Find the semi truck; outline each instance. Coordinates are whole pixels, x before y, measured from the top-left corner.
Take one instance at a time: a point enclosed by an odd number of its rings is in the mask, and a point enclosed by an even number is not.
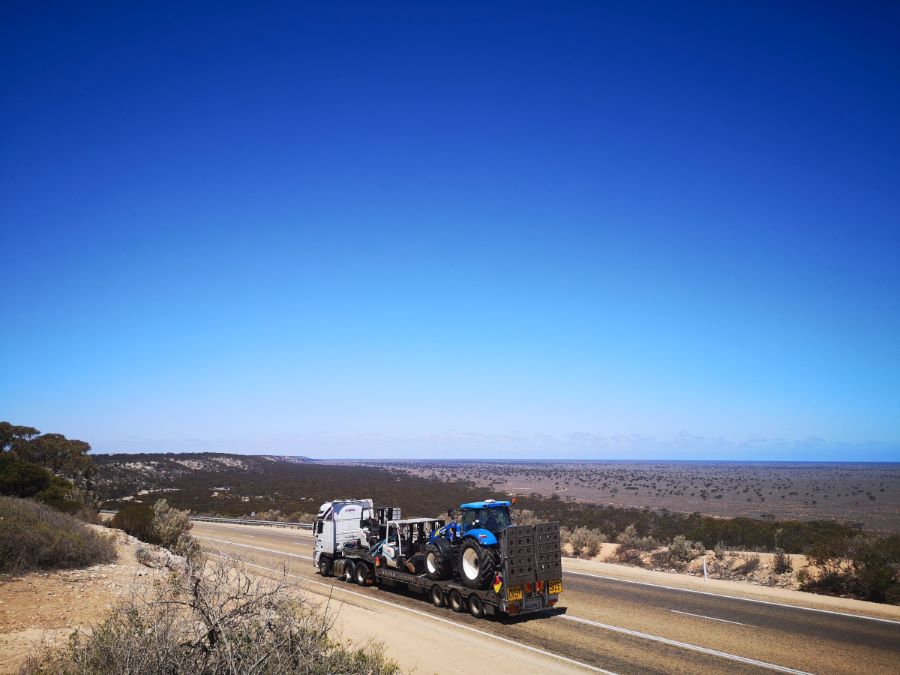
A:
[[[459,521],[448,511],[450,522],[429,518],[403,518],[398,508],[375,508],[369,499],[326,502],[320,509],[314,527],[316,539],[314,561],[320,574],[364,586],[399,587],[429,597],[434,605],[482,617],[505,615],[512,616],[542,611],[556,606],[562,591],[562,569],[558,523],[513,525],[509,501],[488,500],[461,504]]]

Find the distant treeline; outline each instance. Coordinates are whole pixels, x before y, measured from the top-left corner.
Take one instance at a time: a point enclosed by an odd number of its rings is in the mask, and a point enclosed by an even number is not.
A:
[[[556,520],[571,528],[583,526],[602,530],[611,540],[632,523],[640,536],[650,536],[665,543],[680,534],[689,539],[702,542],[709,550],[719,542],[732,549],[754,551],[774,551],[777,547],[793,553],[804,553],[814,544],[823,540],[847,539],[861,533],[860,526],[825,521],[765,520],[741,517],[733,518],[719,518],[702,515],[698,513],[688,514],[598,505],[579,504],[553,499],[533,497],[519,498],[519,504],[546,520]]]
[[[409,475],[401,471],[367,466],[280,462],[253,456],[229,455],[244,466],[217,466],[215,470],[187,470],[178,461],[205,461],[221,455],[199,454],[98,455],[93,458],[100,469],[97,482],[110,507],[129,503],[119,499],[146,489],[168,489],[142,498],[149,503],[162,496],[176,507],[189,509],[198,514],[241,516],[278,509],[285,514],[310,514],[323,502],[338,498],[372,497],[378,505],[401,506],[407,515],[435,517],[464,502],[487,498],[507,499],[505,493],[479,488],[469,481],[445,481]],[[680,534],[711,548],[720,542],[731,549],[773,551],[777,546],[793,553],[805,553],[815,542],[849,538],[861,532],[859,526],[823,521],[785,521],[744,518],[723,518],[641,509],[582,504],[533,496],[518,499],[518,505],[531,510],[541,519],[558,521],[570,528],[583,526],[602,530],[610,540],[633,524],[642,536],[651,536],[665,543]],[[132,469],[135,465],[153,462],[154,471]]]

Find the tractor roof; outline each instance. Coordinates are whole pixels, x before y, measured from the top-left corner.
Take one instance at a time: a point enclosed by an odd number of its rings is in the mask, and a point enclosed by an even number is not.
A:
[[[500,508],[504,507],[508,508],[512,503],[509,501],[498,501],[491,499],[487,500],[462,504],[460,508],[463,510],[478,510],[484,508]]]

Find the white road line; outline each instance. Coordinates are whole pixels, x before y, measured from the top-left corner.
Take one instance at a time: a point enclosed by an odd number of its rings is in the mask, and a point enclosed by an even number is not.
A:
[[[606,675],[618,675],[614,672],[556,654],[494,634],[490,633],[421,611],[390,602],[381,598],[372,597],[371,595],[354,591],[331,584],[293,574],[286,574],[286,576],[297,578],[306,583],[311,583],[326,587],[333,591],[337,591],[402,610],[467,631],[487,637],[492,641],[499,641],[549,657],[562,661],[575,666]],[[261,569],[272,572],[270,568],[252,563],[243,562],[244,565]],[[217,554],[208,554],[217,557],[225,557]]]
[[[811,675],[805,671],[797,670],[774,664],[695,645],[611,625],[593,621],[570,615],[559,615],[559,618],[589,625],[614,632],[669,645],[684,649],[755,666],[779,672],[789,673],[797,675]]]
[[[218,543],[243,547],[254,549],[286,556],[294,557],[307,560],[314,560],[313,557],[267,548],[230,541],[194,535],[195,539],[203,540]]]
[[[683,615],[722,622],[737,625],[751,627],[756,627],[751,625],[740,622],[733,621],[714,617],[687,612],[671,609],[670,612]]]
[[[900,625],[900,621],[851,613],[776,602],[699,590],[683,588],[666,585],[634,580],[623,579],[608,575],[596,574],[564,569],[565,574],[570,574],[596,578],[624,583],[710,596],[715,597],[768,605],[777,607],[828,614],[845,617]]]

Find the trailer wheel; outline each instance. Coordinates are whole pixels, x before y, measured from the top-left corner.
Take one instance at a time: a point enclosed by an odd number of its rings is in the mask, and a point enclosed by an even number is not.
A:
[[[320,556],[319,563],[319,571],[321,576],[326,577],[331,576],[333,568],[333,563],[330,557],[322,555],[324,556]]]
[[[367,564],[361,561],[355,565],[355,576],[357,584],[361,586],[365,586],[368,585],[369,577],[369,572]]]
[[[468,607],[471,615],[477,618],[483,618],[485,614],[484,605],[482,601],[478,596],[473,594],[468,598]]]
[[[466,605],[464,600],[459,592],[455,590],[451,591],[449,603],[452,610],[456,612],[461,612],[465,611]]]
[[[439,586],[435,585],[431,587],[430,594],[431,599],[435,607],[441,607],[445,604],[444,595],[442,590]]]
[[[352,560],[347,560],[344,564],[343,580],[348,583],[353,583],[355,576],[355,564]]]

